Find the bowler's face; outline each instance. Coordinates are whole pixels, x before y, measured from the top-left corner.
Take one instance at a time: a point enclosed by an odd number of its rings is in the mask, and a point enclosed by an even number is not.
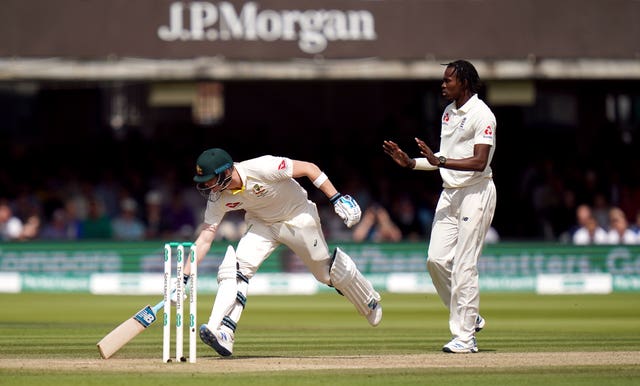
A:
[[[447,67],[444,73],[443,80],[441,85],[442,95],[446,100],[452,101],[458,99],[462,94],[464,90],[462,85],[459,81],[454,67]]]

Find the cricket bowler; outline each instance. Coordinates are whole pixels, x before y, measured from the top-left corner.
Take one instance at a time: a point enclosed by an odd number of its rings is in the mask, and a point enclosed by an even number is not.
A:
[[[451,103],[446,106],[441,119],[441,140],[439,152],[435,153],[421,139],[415,138],[418,149],[423,157],[412,159],[393,141],[383,141],[383,149],[398,165],[415,170],[439,170],[443,181],[443,188],[436,207],[428,251],[427,267],[433,283],[442,301],[449,311],[449,328],[453,338],[441,348],[448,353],[478,353],[476,333],[483,329],[486,323],[479,312],[480,302],[479,279],[477,263],[483,249],[485,237],[493,219],[496,205],[496,188],[494,184],[491,163],[495,149],[496,118],[490,109],[478,96],[480,81],[477,71],[469,61],[458,60],[446,64],[441,88],[442,96]]]

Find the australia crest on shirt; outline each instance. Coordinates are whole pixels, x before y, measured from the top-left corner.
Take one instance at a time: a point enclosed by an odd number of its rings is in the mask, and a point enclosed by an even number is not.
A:
[[[264,196],[267,192],[266,188],[263,186],[259,184],[255,184],[252,189],[253,192],[256,197],[260,197]]]

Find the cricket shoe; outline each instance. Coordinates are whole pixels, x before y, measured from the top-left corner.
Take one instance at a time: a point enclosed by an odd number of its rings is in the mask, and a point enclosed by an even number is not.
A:
[[[199,334],[202,341],[206,344],[211,347],[220,355],[225,357],[227,356],[231,356],[233,351],[234,337],[232,333],[227,332],[219,330],[220,329],[213,331],[209,329],[208,325],[204,324],[200,326]]]
[[[366,317],[368,321],[371,326],[375,327],[379,325],[382,319],[382,306],[377,302],[375,302],[371,308],[371,310],[367,316]]]
[[[474,337],[469,343],[465,343],[461,341],[454,337],[450,342],[443,346],[443,351],[447,353],[478,353],[478,348]]]
[[[482,318],[479,314],[476,319],[475,326],[475,330],[476,332],[480,332],[485,326],[486,323],[484,318]]]

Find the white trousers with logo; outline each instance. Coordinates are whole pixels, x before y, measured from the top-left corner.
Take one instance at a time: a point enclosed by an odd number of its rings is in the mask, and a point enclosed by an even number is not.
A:
[[[323,234],[319,216],[315,204],[309,203],[306,209],[287,221],[269,224],[257,219],[246,218],[248,232],[240,239],[236,252],[240,272],[250,279],[256,272],[260,266],[281,243],[288,246],[301,260],[318,281],[325,284],[330,284],[329,270],[331,265],[331,256]]]

